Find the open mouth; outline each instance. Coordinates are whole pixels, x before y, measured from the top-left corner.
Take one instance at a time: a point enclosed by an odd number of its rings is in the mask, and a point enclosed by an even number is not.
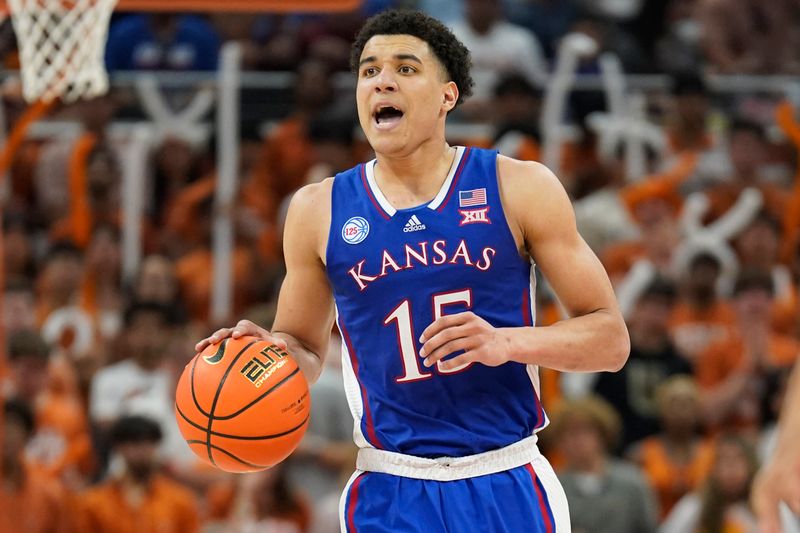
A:
[[[392,106],[380,106],[374,114],[374,118],[377,125],[382,129],[388,129],[399,123],[404,114],[401,110]]]

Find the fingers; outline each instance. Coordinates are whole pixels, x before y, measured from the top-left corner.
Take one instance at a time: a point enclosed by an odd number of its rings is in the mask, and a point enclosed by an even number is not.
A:
[[[231,336],[235,339],[245,336],[264,336],[267,332],[249,320],[240,320],[231,331]]]
[[[440,370],[445,371],[453,370],[463,365],[466,365],[474,361],[474,356],[472,351],[468,351],[464,353],[449,360],[440,362]]]
[[[419,340],[423,343],[432,338],[443,330],[452,327],[465,324],[474,314],[470,312],[464,312],[443,316],[437,319],[424,330]]]
[[[795,515],[800,515],[800,480],[795,473],[795,475],[789,475],[788,487],[784,493],[784,501]]]
[[[779,500],[778,493],[774,490],[775,486],[766,478],[763,471],[755,481],[752,496],[752,506],[758,518],[758,525],[760,533],[780,533]]]
[[[436,348],[425,358],[423,362],[426,367],[430,367],[438,361],[451,354],[463,350],[467,350],[470,346],[470,339],[464,336],[459,336],[448,341]],[[420,356],[424,356],[428,353],[425,346],[420,351]],[[453,331],[453,336],[460,335],[457,329],[447,331]],[[438,337],[444,336],[446,332],[442,332]],[[429,342],[436,340],[432,339]]]
[[[225,338],[229,337],[232,330],[229,328],[221,328],[213,333],[212,335],[202,340],[196,344],[195,348],[196,352],[200,352],[210,345],[219,342]]]
[[[210,345],[220,342],[226,338],[238,339],[247,336],[251,336],[271,343],[276,345],[280,348],[286,350],[288,346],[285,340],[272,334],[265,329],[248,320],[241,320],[232,328],[222,328],[216,331],[209,337],[198,342],[195,346],[196,352],[200,352]]]
[[[271,335],[265,335],[264,340],[271,343],[284,350],[288,350],[288,343],[282,338]]]

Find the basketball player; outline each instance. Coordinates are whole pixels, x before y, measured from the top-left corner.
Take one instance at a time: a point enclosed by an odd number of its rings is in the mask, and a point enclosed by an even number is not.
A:
[[[340,510],[342,531],[397,532],[570,532],[566,499],[548,462],[538,452],[535,433],[548,423],[538,397],[538,365],[565,371],[617,371],[625,362],[629,348],[628,335],[604,269],[577,232],[570,203],[557,178],[540,164],[513,160],[487,150],[447,145],[445,133],[446,116],[471,93],[469,52],[440,22],[417,12],[394,12],[376,15],[363,26],[353,46],[353,67],[358,77],[356,94],[360,124],[377,158],[298,192],[289,207],[284,238],[287,273],[280,293],[276,320],[271,333],[247,321],[219,331],[196,345],[197,351],[228,336],[254,335],[288,348],[312,384],[319,374],[334,318],[342,334],[345,386],[355,420],[354,437],[360,449],[356,471],[342,495]],[[538,264],[572,317],[551,327],[534,328],[532,260]]]

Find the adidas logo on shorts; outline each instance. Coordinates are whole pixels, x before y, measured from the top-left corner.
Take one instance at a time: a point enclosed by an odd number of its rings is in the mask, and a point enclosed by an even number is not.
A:
[[[407,233],[416,231],[425,230],[426,226],[420,221],[416,215],[413,215],[404,226],[403,231]]]

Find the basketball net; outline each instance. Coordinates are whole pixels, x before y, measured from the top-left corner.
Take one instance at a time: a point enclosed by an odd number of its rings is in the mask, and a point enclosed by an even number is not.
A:
[[[24,98],[30,102],[41,100],[48,102],[60,97],[64,102],[71,102],[83,97],[91,98],[107,92],[108,80],[104,64],[104,52],[110,18],[117,0],[6,0],[19,46],[20,62]]]

